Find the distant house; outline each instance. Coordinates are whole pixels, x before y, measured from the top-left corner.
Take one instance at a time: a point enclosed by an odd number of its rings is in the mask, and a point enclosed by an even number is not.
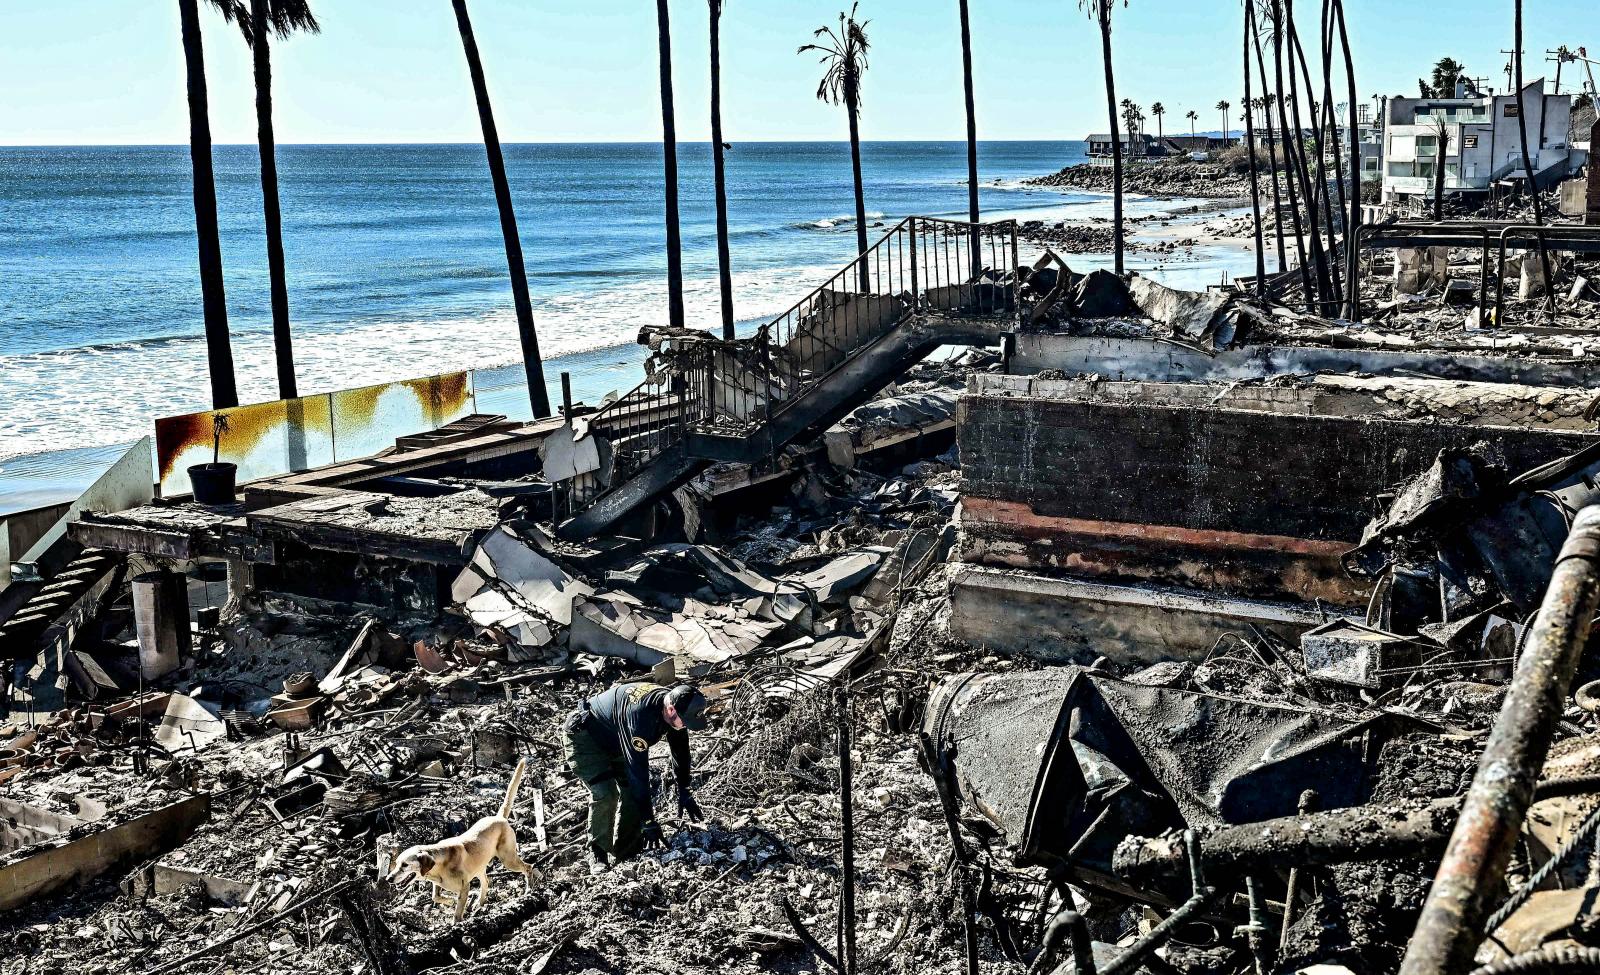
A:
[[[1445,195],[1482,196],[1497,186],[1532,182],[1544,189],[1555,185],[1580,169],[1588,155],[1568,143],[1573,96],[1545,94],[1543,78],[1523,88],[1522,107],[1529,136],[1532,173],[1524,166],[1520,140],[1517,96],[1460,91],[1461,97],[1442,99],[1390,98],[1386,106],[1383,133],[1383,202],[1400,203],[1416,199],[1431,199],[1438,167],[1443,166]],[[1442,132],[1446,145],[1439,145]]]
[[[1149,155],[1152,145],[1155,141],[1142,134],[1130,134],[1125,132],[1120,134],[1122,152],[1125,157],[1140,157]],[[1092,159],[1111,159],[1113,155],[1112,144],[1113,140],[1111,134],[1090,134],[1085,140],[1088,145],[1087,155]]]

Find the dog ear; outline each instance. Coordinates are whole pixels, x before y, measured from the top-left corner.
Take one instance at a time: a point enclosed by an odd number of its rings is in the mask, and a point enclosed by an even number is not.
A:
[[[418,876],[426,876],[433,871],[436,865],[436,860],[430,853],[420,852],[416,856],[417,870]]]

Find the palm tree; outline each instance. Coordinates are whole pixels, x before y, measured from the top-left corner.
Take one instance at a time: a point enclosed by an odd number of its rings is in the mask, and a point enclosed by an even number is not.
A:
[[[1225,100],[1219,100],[1215,108],[1222,113],[1224,121],[1224,144],[1226,144],[1231,134],[1231,130],[1229,128],[1230,120],[1227,113],[1231,108],[1231,103]]]
[[[1346,291],[1344,317],[1348,320],[1356,320],[1359,304],[1359,254],[1357,237],[1361,222],[1361,151],[1359,133],[1357,88],[1352,55],[1345,18],[1343,0],[1333,0],[1333,8],[1340,34],[1342,54],[1345,64],[1349,118],[1348,124],[1351,180],[1351,194],[1347,202],[1349,209],[1346,225],[1345,241]]]
[[[1115,273],[1121,275],[1124,271],[1123,163],[1118,123],[1118,101],[1116,97],[1111,42],[1111,16],[1115,0],[1079,0],[1080,9],[1085,10],[1096,23],[1100,31],[1108,113],[1111,129],[1110,138],[1113,156],[1113,196],[1114,264]]]
[[[1279,142],[1289,171],[1285,179],[1294,239],[1303,292],[1308,313],[1316,313],[1315,299],[1302,229],[1297,184],[1302,178],[1299,158],[1301,128],[1296,124],[1291,124],[1288,105],[1293,96],[1285,98],[1283,53],[1285,33],[1283,26],[1284,13],[1282,0],[1260,0],[1268,15],[1268,28],[1273,47],[1274,61],[1275,101],[1279,119]],[[1261,66],[1259,45],[1257,66]]]
[[[819,62],[827,67],[815,93],[818,100],[847,108],[855,200],[858,253],[863,256],[858,261],[859,285],[862,292],[870,292],[870,279],[865,255],[868,249],[864,192],[861,167],[859,123],[861,77],[868,66],[869,41],[866,31],[869,22],[856,20],[857,2],[848,13],[840,12],[838,29],[825,25],[814,32],[813,37],[824,41],[801,46],[797,53],[820,52]]]
[[[663,145],[666,235],[668,272],[669,323],[676,329],[685,326],[684,292],[682,268],[675,121],[668,0],[657,0],[658,39],[661,107],[663,119]]]
[[[1529,144],[1523,89],[1525,83],[1523,75],[1523,0],[1514,0],[1514,37],[1512,49],[1517,104],[1518,125],[1521,153],[1532,199],[1535,225],[1540,227],[1544,225],[1543,211],[1535,176],[1534,163]],[[1542,233],[1536,236],[1549,307],[1553,310],[1553,283],[1548,253]]]
[[[258,132],[258,145],[270,288],[270,294],[279,399],[292,399],[298,396],[293,356],[276,162],[276,151],[273,117],[270,48],[272,35],[285,40],[297,31],[319,33],[320,27],[306,0],[250,0],[249,16],[238,19],[245,40],[252,50]]]
[[[1121,117],[1128,135],[1128,142],[1130,154],[1134,154],[1135,146],[1140,144],[1139,135],[1139,123],[1141,116],[1141,109],[1129,99],[1124,98],[1121,102]]]
[[[1153,103],[1150,113],[1155,117],[1158,123],[1158,139],[1164,139],[1164,128],[1162,120],[1167,111],[1164,105],[1160,101]]]
[[[1191,122],[1191,134],[1192,138],[1196,137],[1196,124],[1199,117],[1198,113],[1194,109],[1187,112],[1185,117]]]
[[[1265,300],[1265,253],[1260,190],[1253,117],[1255,102],[1252,93],[1252,74],[1250,58],[1250,39],[1253,23],[1253,9],[1250,1],[1246,0],[1243,27],[1244,124],[1248,157],[1256,258],[1256,281],[1258,298]]]
[[[723,0],[708,0],[710,29],[710,62],[711,136],[713,153],[720,297],[723,339],[732,341],[735,335],[724,152],[721,111],[720,49],[720,22]]]
[[[190,126],[190,145],[193,180],[192,185],[204,323],[213,409],[226,409],[239,405],[229,333],[213,165],[207,89],[198,0],[179,0],[181,35],[185,58]],[[231,22],[244,18],[244,11],[235,0],[208,0]]]
[[[965,109],[967,126],[969,222],[973,224],[971,244],[971,270],[975,279],[982,271],[982,258],[977,225],[980,221],[978,172],[977,136],[969,8],[968,0],[959,0],[959,10],[963,63]]]
[[[476,99],[489,167],[497,201],[532,409],[535,418],[548,417],[551,413],[534,323],[519,233],[502,152],[480,56],[475,40],[465,0],[452,0]]]

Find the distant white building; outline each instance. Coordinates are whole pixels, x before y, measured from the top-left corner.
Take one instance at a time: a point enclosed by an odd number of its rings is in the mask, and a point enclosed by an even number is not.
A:
[[[1433,197],[1437,167],[1444,166],[1446,195],[1488,194],[1497,183],[1523,183],[1530,177],[1524,168],[1518,122],[1518,99],[1513,95],[1480,94],[1466,90],[1458,85],[1457,98],[1441,99],[1393,97],[1387,100],[1383,132],[1383,201],[1390,204]],[[1534,183],[1541,188],[1551,187],[1582,167],[1586,154],[1572,150],[1567,141],[1572,105],[1571,95],[1545,95],[1543,78],[1526,85],[1522,101],[1526,119]],[[1441,156],[1441,133],[1446,147]]]

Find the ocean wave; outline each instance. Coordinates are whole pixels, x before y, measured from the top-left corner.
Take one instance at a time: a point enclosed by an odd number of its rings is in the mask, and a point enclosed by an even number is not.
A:
[[[821,218],[817,220],[794,223],[789,225],[789,229],[808,230],[830,230],[842,227],[849,227],[853,229],[855,222],[855,215],[852,213]],[[865,216],[868,221],[879,221],[885,219],[885,213],[878,211],[868,211]]]
[[[26,391],[27,399],[0,413],[0,459],[39,452],[126,442],[150,432],[152,419],[207,408],[210,390],[204,335],[176,334],[141,340],[101,343],[39,353],[0,355],[0,369],[11,389]],[[296,324],[294,351],[299,389],[310,394],[457,370],[494,368],[521,361],[515,315],[508,301],[494,308],[426,316]],[[545,360],[633,345],[642,326],[667,322],[664,282],[653,277],[624,284],[535,296],[534,318]],[[778,314],[838,269],[832,266],[790,266],[734,274],[737,315],[740,321],[765,320]],[[236,320],[231,339],[241,402],[261,402],[276,398],[275,360],[270,322]],[[684,287],[690,327],[719,328],[718,282],[714,275],[688,277]]]

